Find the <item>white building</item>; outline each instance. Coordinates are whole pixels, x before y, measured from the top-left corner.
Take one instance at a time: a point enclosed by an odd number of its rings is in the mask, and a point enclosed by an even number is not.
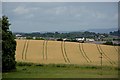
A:
[[[90,41],[91,42],[96,41],[94,39],[86,38],[86,41]]]
[[[26,39],[26,37],[16,37],[16,39]]]
[[[34,41],[36,38],[37,37],[33,37]]]
[[[84,36],[83,38],[76,38],[77,41],[84,41],[85,40]]]
[[[16,34],[16,39],[26,39],[26,37],[22,37],[22,35],[18,34]]]
[[[63,41],[67,40],[67,38],[64,38]]]
[[[21,37],[23,35],[17,34],[16,33],[16,37]]]

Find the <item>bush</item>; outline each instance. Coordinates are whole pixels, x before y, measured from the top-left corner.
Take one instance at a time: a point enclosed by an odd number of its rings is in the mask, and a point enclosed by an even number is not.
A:
[[[43,38],[35,37],[37,38],[34,40],[46,40]]]
[[[19,62],[18,61],[17,66],[32,66],[34,64],[32,63],[27,63],[23,62]]]
[[[73,39],[69,40],[72,42],[79,42],[77,40]]]
[[[61,39],[57,39],[57,41],[63,41],[63,39],[59,38]]]
[[[113,45],[113,42],[109,41],[108,41],[105,43],[102,44],[109,45]]]

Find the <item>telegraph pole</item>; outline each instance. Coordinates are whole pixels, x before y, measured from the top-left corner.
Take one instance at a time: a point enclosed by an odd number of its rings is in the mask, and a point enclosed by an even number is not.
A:
[[[102,74],[102,65],[103,67],[102,60],[102,56],[103,58],[102,53],[101,51],[101,58],[100,56],[101,60],[101,76]]]

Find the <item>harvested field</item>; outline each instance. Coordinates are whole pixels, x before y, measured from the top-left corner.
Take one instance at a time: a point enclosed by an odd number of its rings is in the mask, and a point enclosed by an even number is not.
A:
[[[15,40],[17,41],[16,56],[16,61],[21,62],[30,62],[44,64],[71,64],[88,65],[101,65],[101,53],[102,55],[102,61],[103,65],[116,66],[118,65],[118,47],[116,46],[101,45],[88,43],[84,43],[68,42],[55,41],[41,40]]]

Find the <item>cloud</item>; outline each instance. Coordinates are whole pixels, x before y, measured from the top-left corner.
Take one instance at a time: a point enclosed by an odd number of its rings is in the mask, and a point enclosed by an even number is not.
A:
[[[38,8],[34,8],[33,6],[33,8],[29,8],[24,6],[20,6],[16,7],[13,11],[15,13],[19,15],[28,14],[38,10]]]
[[[22,6],[19,6],[12,11],[16,13],[17,14],[21,14],[19,15],[23,14],[26,14],[30,12],[30,10]]]
[[[44,9],[41,11],[46,13],[47,14],[56,15],[60,16],[58,15],[62,15],[71,16],[69,15],[73,16],[77,16],[81,14],[84,14],[85,12],[85,14],[89,12],[88,8],[86,11],[86,8],[84,6],[80,7],[74,6],[56,6],[58,7],[49,8],[45,10]]]
[[[30,14],[25,17],[26,19],[33,18],[35,16],[32,14]]]
[[[113,19],[116,20],[118,19],[118,13],[116,13],[115,15],[114,13]]]
[[[44,8],[42,11],[42,12],[46,12],[44,13],[54,15],[59,15],[66,14],[68,10],[68,8],[64,6],[60,7],[49,8],[45,10]]]
[[[95,17],[98,19],[103,19],[107,18],[107,15],[104,13],[99,12],[95,12]]]
[[[77,17],[75,18],[80,17],[78,18],[83,17],[87,19],[92,17],[98,19],[102,19],[107,18],[107,15],[104,13],[100,12],[96,10],[92,10],[87,7],[83,6],[78,7],[72,6],[63,6],[61,7],[57,7],[50,9],[46,10],[46,13],[50,14],[59,15],[65,15],[71,17]]]

